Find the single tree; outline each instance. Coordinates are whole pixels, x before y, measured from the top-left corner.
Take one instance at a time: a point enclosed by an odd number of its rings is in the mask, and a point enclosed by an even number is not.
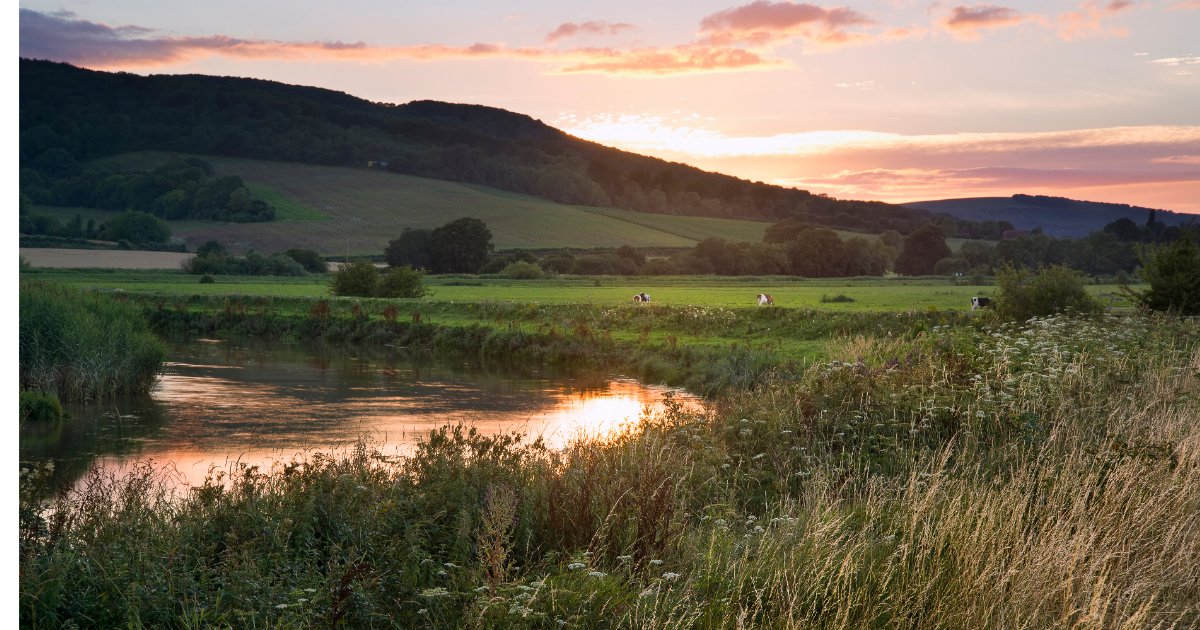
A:
[[[1121,287],[1121,291],[1143,307],[1158,311],[1171,311],[1184,316],[1200,315],[1200,247],[1189,237],[1191,230],[1185,230],[1183,235],[1167,246],[1144,246],[1139,253],[1143,267],[1141,275],[1150,286],[1149,290],[1135,291],[1126,286]]]
[[[953,253],[947,244],[944,233],[939,227],[929,224],[917,229],[904,240],[903,247],[895,263],[895,270],[897,274],[913,276],[928,275],[933,274],[936,263],[944,258],[952,257]]]
[[[473,273],[488,261],[488,256],[494,249],[492,242],[492,234],[484,222],[478,219],[464,217],[450,222],[433,230],[430,237],[431,245],[431,267],[435,273]]]
[[[398,238],[390,241],[384,252],[385,258],[390,268],[408,265],[416,269],[426,269],[430,268],[432,246],[431,241],[431,230],[409,228],[402,228],[401,234]]]

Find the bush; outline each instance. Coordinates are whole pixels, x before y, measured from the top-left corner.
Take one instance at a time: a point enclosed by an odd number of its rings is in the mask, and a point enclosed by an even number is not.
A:
[[[307,249],[291,248],[282,253],[298,263],[309,273],[328,273],[328,265],[324,257],[315,250]]]
[[[1007,320],[1025,321],[1033,317],[1043,317],[1064,311],[1071,311],[1076,314],[1095,314],[1103,311],[1104,305],[1097,299],[1088,294],[1084,288],[1087,282],[1086,276],[1081,272],[1059,265],[1034,269],[1026,268],[1015,268],[1006,263],[996,275],[996,296],[993,302],[1000,317]]]
[[[69,400],[97,399],[118,394],[146,392],[153,384],[166,358],[166,349],[163,343],[149,331],[147,323],[129,303],[116,300],[110,295],[79,291],[73,288],[42,282],[21,282],[19,292],[20,388]]]
[[[332,294],[338,296],[370,297],[375,295],[376,286],[379,282],[379,272],[372,262],[366,259],[359,259],[351,262],[342,264],[330,277],[329,286]]]
[[[545,275],[542,269],[536,265],[526,262],[520,261],[511,264],[504,268],[502,272],[511,278],[517,280],[535,280],[544,278]]]
[[[252,250],[243,257],[237,257],[211,252],[206,255],[198,255],[184,261],[180,266],[184,272],[197,275],[288,276],[303,276],[308,274],[301,265],[290,257],[283,254],[276,254],[265,256]]]
[[[844,294],[839,294],[832,297],[831,298],[824,294],[823,293],[819,301],[822,303],[848,303],[855,302],[855,299]]]
[[[1143,265],[1142,278],[1151,286],[1148,290],[1134,291],[1124,286],[1121,290],[1140,306],[1159,311],[1172,311],[1185,316],[1200,315],[1200,249],[1186,234],[1167,246],[1149,246],[1142,249],[1139,254]]]
[[[647,261],[640,270],[640,274],[646,276],[655,276],[678,275],[679,271],[675,264],[669,258],[652,258]]]
[[[375,296],[383,298],[419,298],[426,296],[427,288],[422,281],[426,272],[414,270],[410,264],[390,269],[381,279],[375,289]]]
[[[62,409],[61,405],[57,398],[52,395],[41,394],[31,391],[22,390],[19,397],[20,409],[19,421],[23,423],[27,421],[34,422],[56,421],[70,418],[71,414]]]
[[[200,284],[214,284],[215,280],[213,276],[209,274],[204,274],[199,281]]]

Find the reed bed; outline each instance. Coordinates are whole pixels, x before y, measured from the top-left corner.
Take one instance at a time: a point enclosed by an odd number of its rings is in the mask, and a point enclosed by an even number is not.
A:
[[[520,435],[482,436],[461,425],[433,432],[412,457],[389,457],[364,443],[336,456],[314,454],[264,471],[239,465],[215,471],[201,488],[180,488],[148,463],[120,478],[93,473],[81,488],[41,500],[45,469],[22,471],[20,620],[24,627],[74,627],[780,628],[1194,628],[1200,622],[1200,327],[1195,320],[1102,317],[1041,319],[983,330],[937,326],[907,345],[885,338],[844,337],[830,353],[839,357],[792,377],[766,381],[754,392],[730,392],[701,409],[676,406],[605,436],[581,436],[560,451]]]
[[[118,394],[145,392],[152,386],[165,360],[167,348],[150,330],[138,310],[126,302],[112,297],[49,283],[22,281],[19,288],[20,389],[51,395],[63,400],[93,400]]]

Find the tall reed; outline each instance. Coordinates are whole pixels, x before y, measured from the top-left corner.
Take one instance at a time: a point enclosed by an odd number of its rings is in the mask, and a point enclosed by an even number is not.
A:
[[[19,288],[20,388],[54,395],[63,400],[80,400],[95,399],[118,394],[143,392],[151,388],[166,358],[166,347],[149,329],[138,309],[109,295],[101,295],[56,284],[22,281]]]

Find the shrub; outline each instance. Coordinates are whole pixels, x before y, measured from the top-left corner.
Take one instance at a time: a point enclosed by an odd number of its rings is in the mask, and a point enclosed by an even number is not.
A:
[[[669,258],[651,258],[642,267],[640,271],[641,275],[648,276],[654,276],[677,275],[679,271],[675,264]]]
[[[52,395],[41,394],[31,391],[22,390],[19,397],[20,409],[20,422],[30,421],[35,422],[56,421],[70,418],[71,414],[62,409],[61,405],[57,398]]]
[[[210,251],[207,255],[198,255],[184,261],[180,266],[184,272],[196,275],[206,274],[215,275],[270,276],[305,276],[307,272],[298,262],[283,254],[276,254],[265,256],[252,250],[243,257],[236,257]]]
[[[214,284],[215,280],[213,276],[209,274],[204,274],[199,281],[200,284]]]
[[[343,296],[370,297],[374,295],[376,287],[379,281],[379,272],[371,261],[366,259],[359,259],[352,262],[342,264],[331,276],[329,283],[330,290],[333,295]]]
[[[513,262],[511,258],[507,256],[499,256],[491,259],[476,271],[477,274],[491,274],[502,273],[505,267],[509,265]]]
[[[328,273],[328,265],[324,257],[315,250],[307,249],[291,248],[282,253],[286,256],[289,257],[298,263],[309,273]]]
[[[226,248],[219,242],[215,240],[210,240],[199,247],[196,251],[196,255],[200,257],[205,257],[215,255],[224,255],[228,253]]]
[[[1200,315],[1200,248],[1186,234],[1167,246],[1148,246],[1139,251],[1143,266],[1142,277],[1150,286],[1149,290],[1135,291],[1123,286],[1122,291],[1138,304],[1146,308],[1159,311],[1173,311],[1185,316]]]
[[[1101,302],[1087,293],[1085,287],[1087,280],[1083,273],[1061,265],[1033,268],[1015,268],[1006,263],[996,275],[997,290],[994,303],[998,314],[1002,319],[1024,321],[1037,316],[1045,317],[1061,311],[1072,311],[1077,314],[1092,314],[1101,312],[1104,308]]]
[[[375,289],[375,296],[383,298],[419,298],[426,295],[427,289],[423,282],[425,272],[414,270],[410,264],[390,269],[381,279]]]
[[[823,293],[819,301],[822,303],[846,303],[855,302],[855,299],[844,294],[839,294],[832,297],[828,297]]]
[[[22,282],[19,290],[20,389],[54,395],[63,400],[97,399],[118,394],[146,392],[153,384],[166,358],[165,345],[149,331],[147,323],[129,303],[115,300],[110,296],[43,282]]]
[[[533,280],[542,279],[545,275],[542,269],[536,265],[526,262],[521,261],[510,264],[503,269],[503,273],[516,280]]]

